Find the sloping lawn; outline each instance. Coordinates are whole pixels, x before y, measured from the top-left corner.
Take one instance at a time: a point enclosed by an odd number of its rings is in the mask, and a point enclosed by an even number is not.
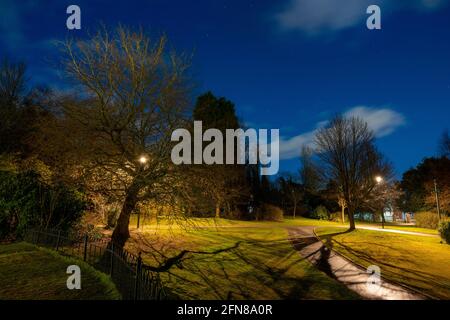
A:
[[[184,299],[358,299],[357,295],[336,281],[330,278],[301,258],[287,239],[286,223],[268,222],[243,222],[224,228],[189,229],[177,228],[152,230],[148,228],[142,233],[133,233],[133,239],[128,248],[133,251],[138,247],[145,249],[144,260],[147,264],[158,265],[158,260],[163,260],[176,255],[183,250],[188,250],[181,262],[162,274],[164,284],[177,296]],[[158,251],[160,255],[153,255]]]
[[[389,233],[365,230],[357,230],[345,234],[341,228],[320,227],[316,229],[317,233],[328,246],[359,264],[364,266],[375,265],[379,266],[384,277],[403,284],[440,299],[450,299],[450,245],[440,243],[439,238]]]
[[[95,270],[86,264],[80,261],[62,256],[49,250],[39,248],[33,245],[25,243],[13,243],[15,244],[0,245],[0,300],[104,300],[119,299],[120,295],[112,283],[107,276]],[[69,265],[78,265],[81,269],[81,290],[71,290],[67,289],[66,282],[69,275],[65,273]]]

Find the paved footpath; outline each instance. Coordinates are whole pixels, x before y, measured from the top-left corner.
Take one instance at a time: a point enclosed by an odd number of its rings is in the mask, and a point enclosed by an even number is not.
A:
[[[399,230],[395,229],[383,229],[380,227],[359,226],[358,226],[355,228],[359,229],[376,231],[392,233],[395,233],[409,235],[414,235],[419,236],[439,238],[439,235],[435,234],[430,234],[418,232],[408,231]]]
[[[344,284],[365,299],[388,300],[422,300],[427,298],[403,287],[393,284],[381,279],[380,285],[375,287],[367,284],[371,275],[365,270],[333,251],[328,249],[322,242],[317,239],[314,233],[314,227],[305,227],[294,227],[288,228],[289,238],[293,246],[303,257],[307,259],[314,265],[329,276]]]

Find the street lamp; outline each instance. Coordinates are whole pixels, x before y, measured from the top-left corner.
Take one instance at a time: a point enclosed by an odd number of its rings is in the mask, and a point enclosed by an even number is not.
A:
[[[144,165],[146,163],[147,163],[148,160],[146,156],[143,155],[139,158],[139,162]]]
[[[376,175],[375,180],[379,186],[384,180],[383,177],[379,176],[377,176]],[[381,211],[382,217],[382,228],[383,230],[385,226],[384,225],[384,213],[385,207],[384,209],[384,205],[383,203],[382,213]]]
[[[145,155],[141,155],[139,159],[138,159],[140,164],[142,165],[142,169],[143,167],[146,163],[147,163],[148,159]],[[140,223],[140,215],[141,213],[139,208],[138,207],[137,218],[137,229],[139,229]]]

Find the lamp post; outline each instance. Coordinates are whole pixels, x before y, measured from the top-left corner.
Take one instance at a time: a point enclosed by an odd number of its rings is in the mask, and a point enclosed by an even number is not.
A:
[[[384,209],[384,203],[383,206],[381,210],[382,220],[382,229],[386,228],[385,227]],[[376,175],[375,180],[379,186],[384,180],[383,177],[379,176],[377,176]]]
[[[145,155],[141,155],[139,159],[139,163],[141,164],[141,169],[143,168],[146,163],[147,163],[148,159]],[[138,207],[137,211],[138,209],[137,216],[137,229],[139,229],[140,225],[140,210]]]

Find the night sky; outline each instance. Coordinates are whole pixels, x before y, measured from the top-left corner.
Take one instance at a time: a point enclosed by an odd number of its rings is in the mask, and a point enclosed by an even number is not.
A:
[[[355,114],[366,119],[378,138],[377,145],[394,164],[398,175],[420,162],[423,157],[436,155],[439,137],[450,125],[450,0],[373,1],[367,0],[260,0],[256,1],[244,0],[227,1],[211,0],[179,1],[163,0],[89,1],[20,1],[0,0],[0,55],[27,62],[31,83],[45,83],[61,90],[66,88],[57,71],[58,51],[54,44],[55,40],[63,40],[67,37],[85,37],[89,31],[94,32],[101,23],[113,28],[120,23],[129,26],[141,26],[152,34],[166,33],[172,46],[178,50],[193,53],[192,73],[198,94],[208,90],[234,101],[239,116],[247,126],[257,128],[279,128],[282,138],[280,171],[295,171],[299,166],[298,156],[301,145],[310,143],[315,129],[336,113]],[[380,5],[382,12],[382,30],[369,31],[366,27],[366,7],[371,4]],[[66,7],[72,4],[80,5],[82,30],[69,32],[66,27]]]

